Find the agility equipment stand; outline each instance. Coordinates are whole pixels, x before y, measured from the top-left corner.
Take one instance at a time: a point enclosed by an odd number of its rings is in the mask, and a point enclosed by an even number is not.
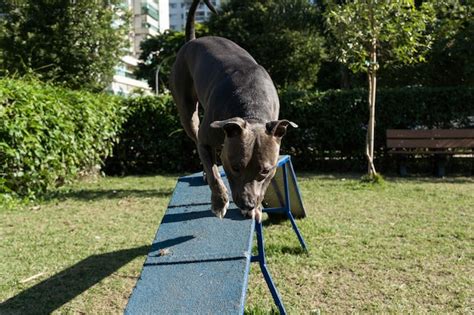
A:
[[[277,213],[285,215],[290,221],[293,229],[303,249],[307,252],[307,247],[303,237],[298,228],[295,221],[295,218],[304,218],[306,215],[299,188],[297,183],[296,176],[291,162],[291,158],[289,155],[280,156],[277,166],[277,171],[266,193],[264,200],[264,207],[263,212],[270,214]]]
[[[125,310],[125,314],[243,314],[251,262],[258,262],[263,275],[278,309],[281,314],[286,314],[281,298],[266,265],[262,224],[242,217],[239,209],[231,202],[225,218],[221,220],[215,217],[210,210],[210,188],[202,181],[202,172],[179,179],[168,207],[144,264],[142,271]],[[288,207],[291,196],[291,182],[280,185],[285,194]],[[251,255],[255,231],[257,242],[257,255]],[[280,168],[291,163],[289,159],[278,167]],[[274,198],[269,197],[269,204],[275,204]],[[293,228],[300,234],[293,219]],[[278,195],[278,188],[270,191]],[[228,188],[227,178],[223,177],[224,182]],[[299,237],[301,244],[305,248],[303,239]],[[279,188],[278,183],[271,186]],[[291,205],[297,205],[301,200]],[[289,210],[290,214],[296,213]]]

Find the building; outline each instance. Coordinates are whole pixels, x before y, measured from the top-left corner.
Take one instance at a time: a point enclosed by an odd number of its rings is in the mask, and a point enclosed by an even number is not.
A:
[[[186,22],[187,14],[192,1],[190,0],[169,0],[169,28],[173,30],[180,31],[184,30]],[[201,23],[207,20],[212,13],[202,1],[197,8],[195,20],[197,23]],[[214,6],[217,9],[221,7],[223,0],[212,0],[211,2]]]
[[[149,36],[154,36],[158,34],[158,32],[163,32],[170,28],[169,23],[169,4],[168,0],[126,0],[130,3],[130,7],[133,11],[133,39],[134,51],[136,58],[140,52],[140,43]]]
[[[146,81],[137,80],[134,75],[134,71],[138,64],[138,58],[140,54],[140,43],[147,38],[169,29],[169,4],[168,0],[124,0],[123,5],[124,10],[127,10],[132,13],[132,19],[130,31],[127,39],[130,44],[126,49],[126,55],[122,57],[116,68],[116,72],[113,78],[113,82],[109,88],[114,94],[125,95],[133,94],[137,92],[141,93],[150,94],[151,90]]]

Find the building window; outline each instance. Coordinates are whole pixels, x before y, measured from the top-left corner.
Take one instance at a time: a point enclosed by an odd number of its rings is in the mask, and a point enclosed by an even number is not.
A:
[[[158,28],[148,23],[144,22],[142,24],[142,28],[149,29],[153,30],[157,32],[159,31]]]
[[[142,9],[142,14],[146,14],[157,20],[159,20],[159,12],[154,8],[148,4],[143,4]]]

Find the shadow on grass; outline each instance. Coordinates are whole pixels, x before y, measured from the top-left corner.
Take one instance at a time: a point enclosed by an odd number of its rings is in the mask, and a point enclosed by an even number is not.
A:
[[[49,314],[105,278],[109,276],[117,270],[137,257],[148,254],[150,246],[135,247],[97,255],[93,255],[62,271],[43,281],[25,290],[1,304],[0,309],[0,314]]]
[[[309,254],[302,247],[298,245],[292,246],[268,244],[265,244],[266,247],[265,250],[267,257],[271,257],[275,254],[286,254],[302,256],[306,256]]]
[[[410,182],[433,183],[442,183],[465,184],[474,184],[474,177],[469,177],[461,175],[459,176],[451,175],[453,176],[439,177],[418,177],[414,175],[412,175],[405,177],[388,177],[386,181],[397,182]]]
[[[113,199],[119,199],[127,197],[149,198],[154,197],[168,197],[172,195],[173,189],[169,188],[170,189],[109,189],[105,190],[95,189],[90,189],[78,190],[62,192],[54,192],[48,195],[44,198],[46,201],[57,200],[73,199],[80,200],[90,200]]]
[[[474,177],[467,174],[448,173],[446,177],[437,177],[428,173],[414,174],[410,174],[404,177],[398,175],[392,172],[387,173],[381,173],[386,182],[411,182],[434,183],[443,183],[470,184],[474,183]],[[365,173],[323,173],[303,172],[298,174],[298,180],[302,182],[309,180],[317,180],[331,183],[333,181],[335,185],[339,185],[340,181],[351,180],[359,181]]]
[[[273,307],[269,310],[261,308],[257,306],[255,307],[249,308],[245,308],[244,313],[244,315],[275,315],[279,314],[278,310]]]

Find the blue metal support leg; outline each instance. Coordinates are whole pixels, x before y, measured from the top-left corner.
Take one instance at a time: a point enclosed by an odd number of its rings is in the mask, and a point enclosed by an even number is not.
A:
[[[288,177],[286,165],[287,164],[289,165],[293,176],[295,176],[294,173],[291,163],[286,163],[283,167],[284,191],[285,189],[285,207],[284,205],[286,215],[289,219],[301,245],[304,250],[307,251],[307,247],[305,242],[297,226],[293,216],[291,212],[290,195],[288,184]]]
[[[261,222],[256,222],[255,227],[257,239],[258,254],[256,256],[252,256],[251,259],[252,262],[258,262],[263,275],[269,289],[273,298],[275,305],[278,307],[280,314],[285,315],[287,314],[281,298],[279,293],[275,285],[267,268],[266,264],[264,244],[263,231]]]

